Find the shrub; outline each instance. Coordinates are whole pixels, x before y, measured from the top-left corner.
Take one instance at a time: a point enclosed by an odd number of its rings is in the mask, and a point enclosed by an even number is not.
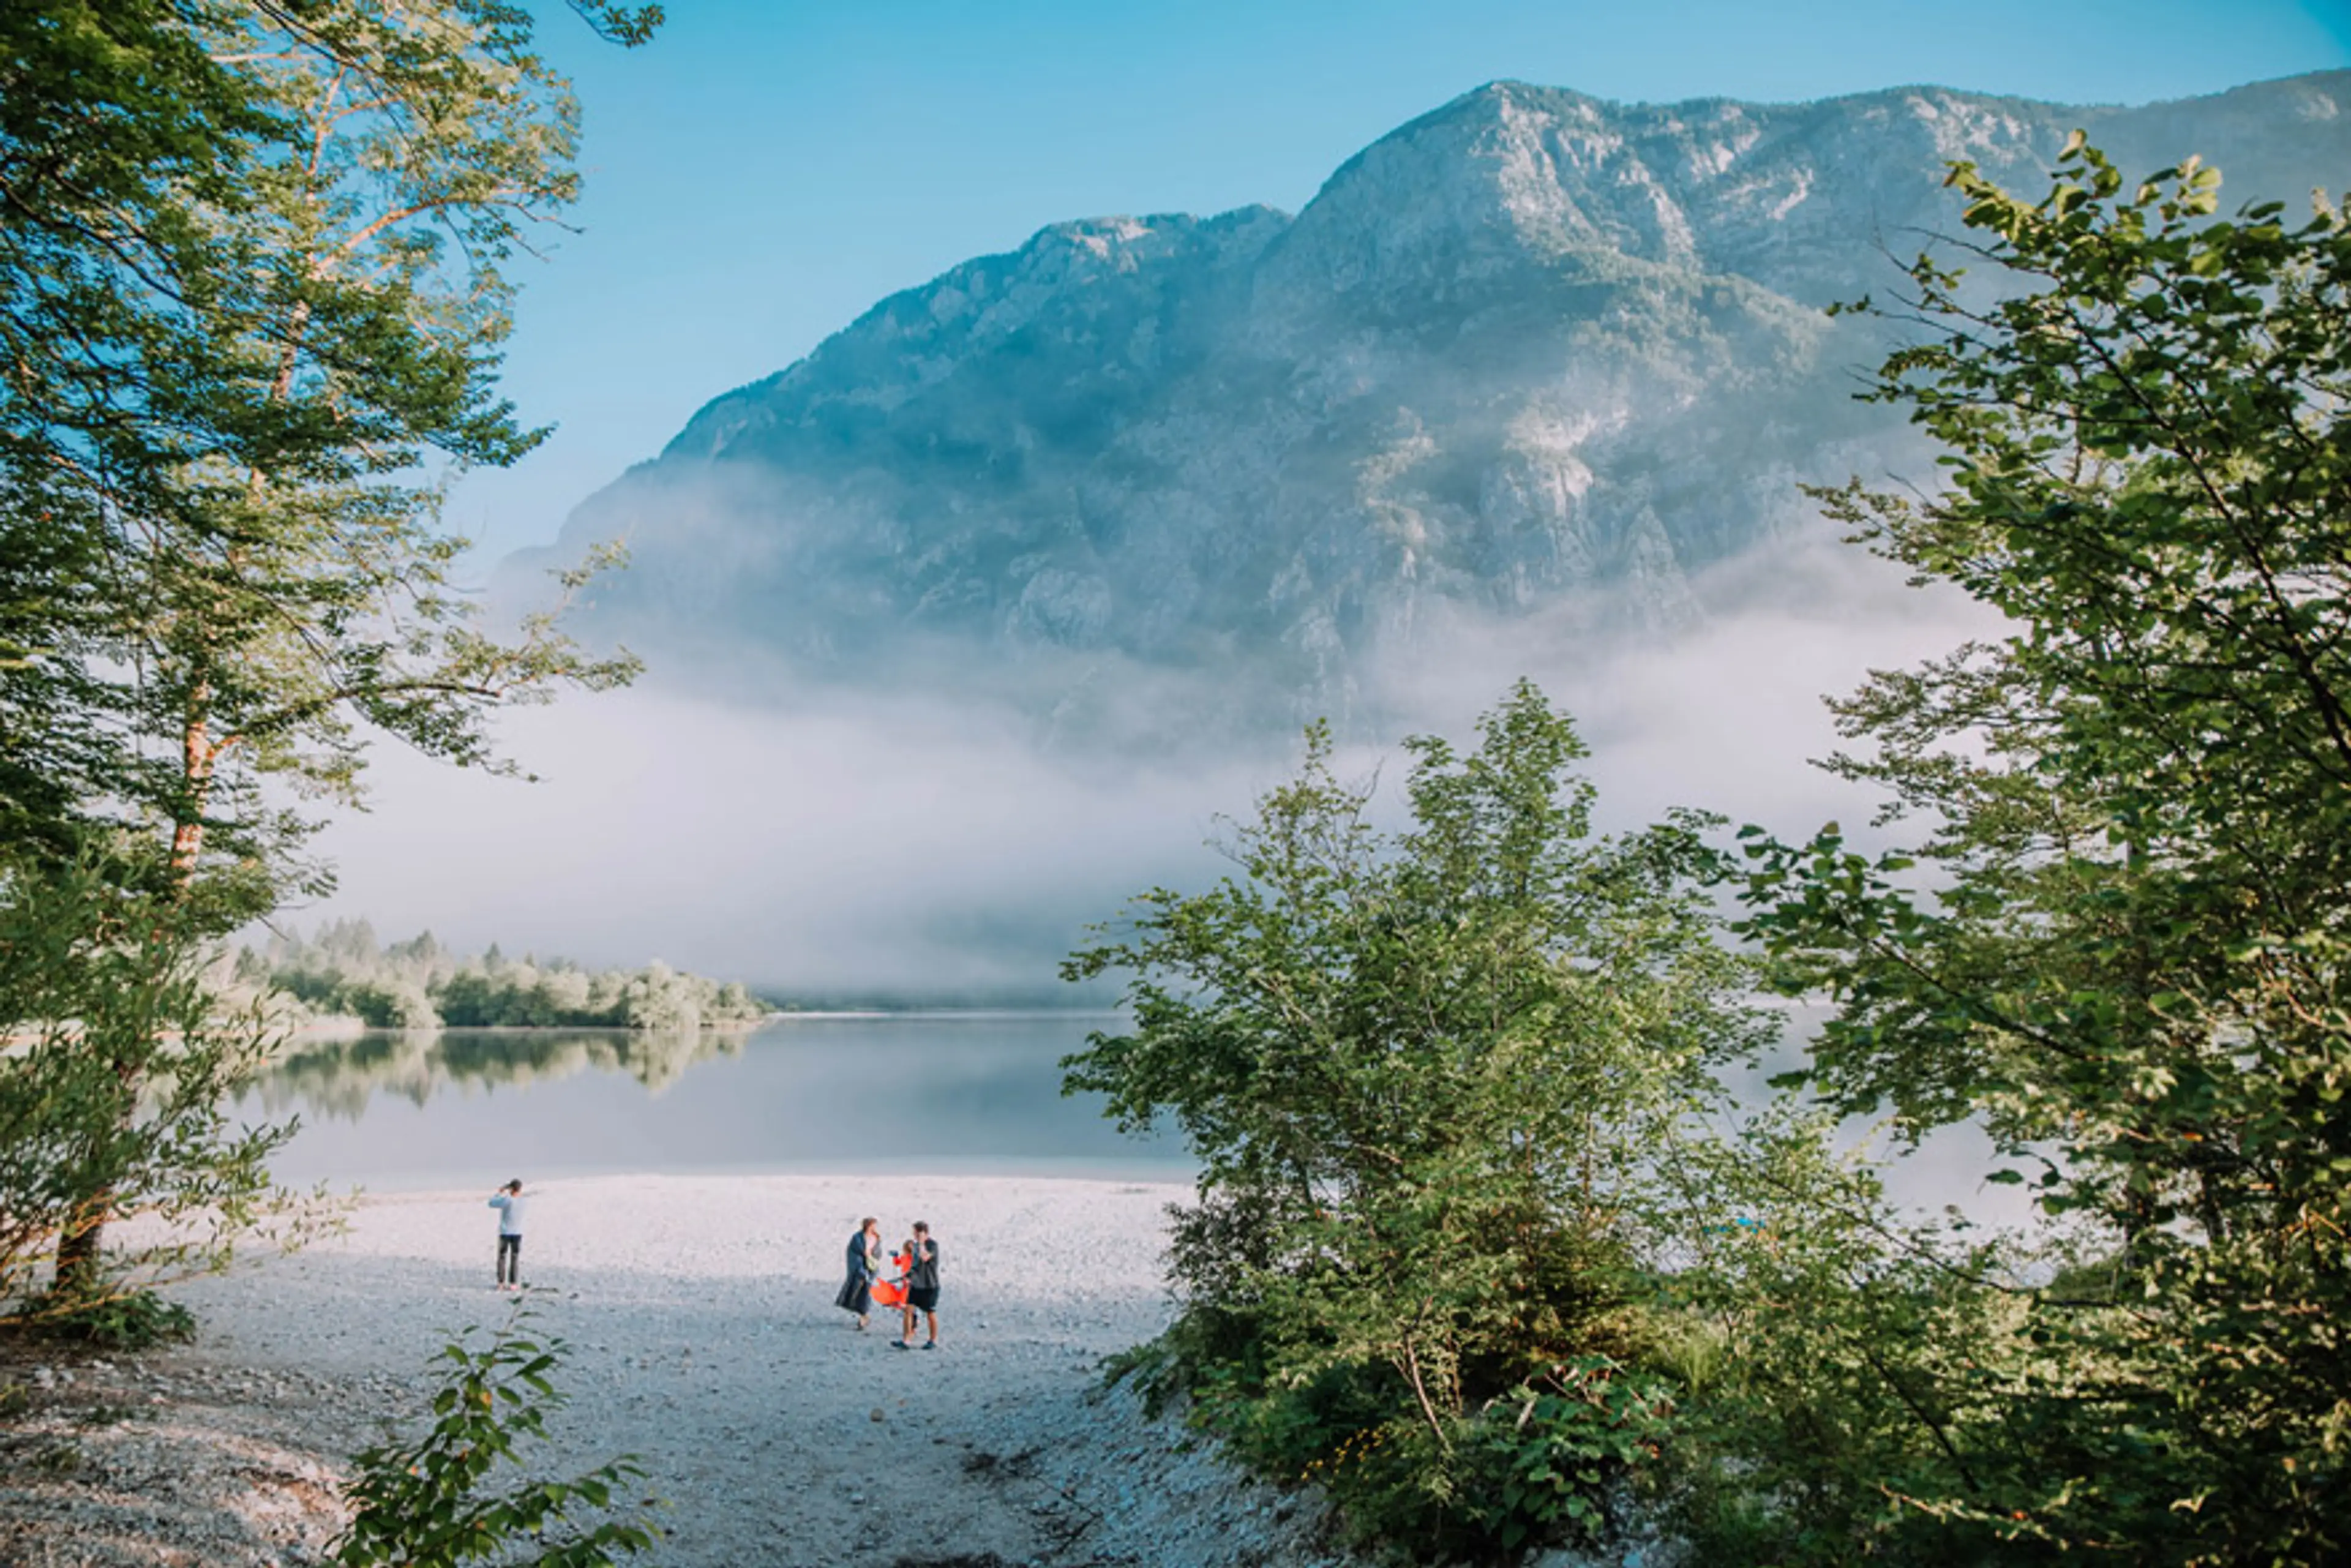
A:
[[[139,1351],[193,1339],[197,1323],[189,1309],[152,1291],[136,1291],[78,1301],[36,1303],[24,1320],[39,1333],[57,1338],[86,1343],[107,1350]]]

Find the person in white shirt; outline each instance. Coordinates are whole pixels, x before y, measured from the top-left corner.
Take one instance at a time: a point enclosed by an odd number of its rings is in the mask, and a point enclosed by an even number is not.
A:
[[[500,1211],[496,1268],[497,1289],[520,1291],[519,1262],[526,1203],[521,1178],[513,1179],[488,1198],[488,1206]]]

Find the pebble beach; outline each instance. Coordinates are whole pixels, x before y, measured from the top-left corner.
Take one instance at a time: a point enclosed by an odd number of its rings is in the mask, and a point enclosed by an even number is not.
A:
[[[388,1429],[415,1429],[434,1384],[427,1361],[456,1332],[492,1331],[520,1310],[531,1333],[569,1343],[541,1473],[572,1473],[622,1453],[637,1458],[664,1539],[643,1561],[680,1568],[795,1568],[850,1561],[889,1568],[1066,1568],[1131,1563],[1203,1568],[1272,1563],[1347,1568],[1313,1503],[1238,1477],[1176,1422],[1147,1422],[1126,1392],[1102,1388],[1102,1359],[1155,1334],[1171,1311],[1162,1278],[1165,1206],[1187,1194],[1182,1184],[1020,1176],[589,1176],[533,1186],[520,1295],[497,1291],[492,1279],[496,1217],[481,1191],[363,1197],[340,1236],[180,1290],[204,1324],[194,1343],[136,1359],[48,1353],[6,1369],[32,1407],[13,1427],[11,1463],[0,1467],[0,1561],[17,1568],[175,1564],[255,1568],[317,1563],[342,1522],[350,1455]],[[886,1313],[862,1333],[834,1302],[846,1239],[869,1213],[893,1243],[925,1218],[943,1249],[939,1351],[899,1351]]]

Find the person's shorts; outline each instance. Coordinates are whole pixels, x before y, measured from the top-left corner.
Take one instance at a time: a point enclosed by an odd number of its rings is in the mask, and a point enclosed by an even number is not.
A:
[[[909,1288],[905,1302],[909,1309],[928,1313],[936,1312],[939,1294],[938,1287],[925,1288]]]

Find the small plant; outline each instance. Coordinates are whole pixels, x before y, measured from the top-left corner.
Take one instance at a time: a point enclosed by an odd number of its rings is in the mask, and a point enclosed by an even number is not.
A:
[[[1675,1436],[1672,1401],[1662,1379],[1640,1376],[1605,1356],[1584,1356],[1560,1367],[1490,1403],[1465,1437],[1467,1469],[1485,1483],[1470,1490],[1483,1500],[1483,1521],[1506,1551],[1564,1536],[1586,1541],[1598,1539],[1609,1524],[1604,1503],[1612,1484],[1633,1472]]]
[[[615,1496],[645,1473],[631,1456],[623,1456],[569,1481],[522,1479],[502,1491],[484,1494],[485,1484],[502,1464],[519,1464],[516,1450],[523,1438],[544,1440],[546,1414],[564,1401],[549,1378],[568,1351],[563,1341],[524,1337],[528,1313],[519,1312],[483,1347],[470,1344],[471,1329],[438,1354],[449,1375],[433,1399],[434,1426],[413,1444],[375,1444],[356,1456],[359,1475],[349,1490],[357,1512],[329,1559],[342,1568],[455,1568],[473,1563],[516,1563],[527,1568],[611,1568],[620,1558],[648,1549],[659,1537],[649,1520],[605,1518],[583,1526],[574,1515],[610,1510]]]
[[[1113,1354],[1101,1361],[1102,1387],[1108,1389],[1125,1384],[1140,1395],[1145,1415],[1155,1421],[1165,1414],[1170,1401],[1184,1392],[1184,1366],[1180,1354],[1170,1347],[1165,1335]]]
[[[37,1471],[54,1477],[68,1475],[78,1471],[84,1464],[85,1457],[78,1445],[68,1441],[47,1447],[35,1455],[32,1463]]]

